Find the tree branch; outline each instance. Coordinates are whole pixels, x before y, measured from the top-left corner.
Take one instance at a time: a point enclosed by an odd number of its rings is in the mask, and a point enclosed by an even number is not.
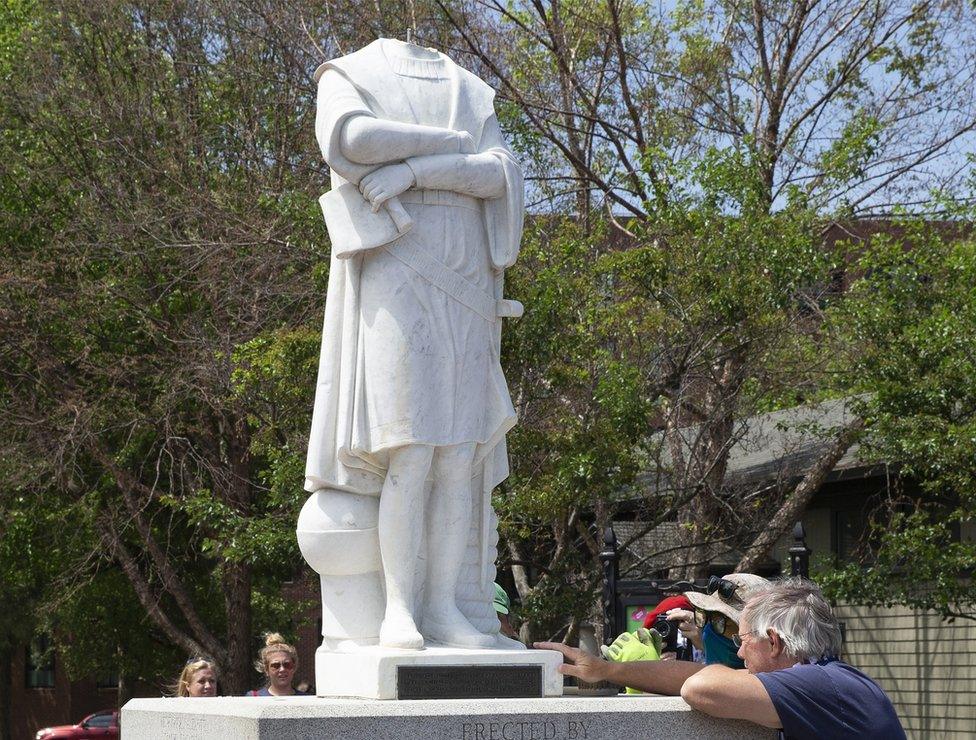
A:
[[[788,530],[803,513],[816,492],[837,463],[849,449],[865,425],[864,419],[858,417],[842,429],[817,463],[809,470],[765,528],[747,549],[735,568],[735,572],[749,572],[753,570],[781,536]]]

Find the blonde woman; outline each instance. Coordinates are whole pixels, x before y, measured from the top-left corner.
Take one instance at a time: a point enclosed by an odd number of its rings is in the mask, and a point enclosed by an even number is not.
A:
[[[216,697],[217,679],[216,669],[212,662],[202,658],[191,658],[185,665],[177,681],[173,691],[174,695],[178,697]]]
[[[281,635],[277,633],[267,633],[265,637],[265,646],[260,650],[258,659],[255,664],[255,669],[267,677],[267,686],[247,692],[246,696],[280,696],[303,695],[306,693],[294,688],[292,684],[298,665],[297,649],[286,643]]]

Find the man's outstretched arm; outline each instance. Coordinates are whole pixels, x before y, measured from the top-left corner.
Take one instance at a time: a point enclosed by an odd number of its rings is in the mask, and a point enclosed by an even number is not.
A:
[[[608,681],[615,684],[628,686],[652,693],[681,696],[692,708],[715,717],[747,720],[770,728],[781,728],[782,724],[767,691],[757,677],[744,670],[736,670],[720,665],[703,666],[689,661],[659,661],[609,662],[578,649],[558,643],[542,642],[534,644],[535,648],[555,650],[561,653],[568,662],[559,667],[561,672],[589,682]]]
[[[765,687],[757,677],[746,670],[737,670],[721,665],[709,665],[690,677],[680,689],[680,695],[693,708],[715,717],[746,720],[771,728],[782,728],[781,720]]]
[[[568,662],[563,664],[559,669],[563,674],[574,676],[590,683],[606,681],[623,686],[627,686],[647,692],[675,696],[680,694],[682,686],[689,677],[703,670],[704,666],[688,661],[651,661],[609,662],[575,648],[558,643],[540,642],[533,645],[537,648],[559,651]]]

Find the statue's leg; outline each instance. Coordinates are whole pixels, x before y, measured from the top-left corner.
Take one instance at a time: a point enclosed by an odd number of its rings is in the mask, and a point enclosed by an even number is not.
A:
[[[427,530],[428,573],[425,588],[425,604],[421,627],[426,638],[459,647],[489,647],[495,644],[494,635],[487,635],[479,631],[463,616],[456,604],[456,591],[459,573],[468,542],[472,509],[471,484],[475,446],[473,443],[436,449],[432,463],[433,483],[428,513]]]
[[[386,593],[386,607],[380,631],[380,645],[399,648],[418,649],[423,646],[423,638],[418,631],[411,611],[416,587],[414,575],[424,526],[425,492],[426,480],[431,464],[434,448],[418,445],[409,445],[390,452],[389,466],[380,499],[378,530]]]

